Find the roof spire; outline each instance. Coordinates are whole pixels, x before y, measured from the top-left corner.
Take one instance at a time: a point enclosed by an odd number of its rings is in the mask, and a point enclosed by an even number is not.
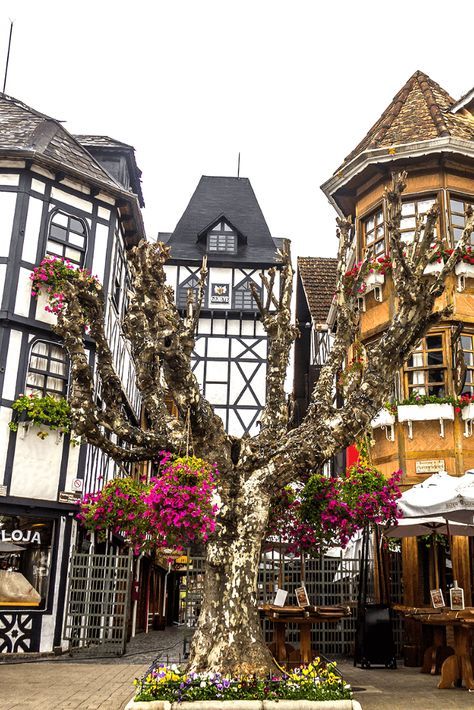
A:
[[[10,28],[8,44],[6,60],[5,67],[4,79],[2,93],[5,94],[6,85],[9,63],[9,61],[11,45],[13,25],[13,20],[10,19]]]

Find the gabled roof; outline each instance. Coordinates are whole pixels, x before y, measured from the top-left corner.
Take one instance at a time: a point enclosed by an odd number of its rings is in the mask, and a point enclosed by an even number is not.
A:
[[[200,261],[206,253],[206,242],[197,238],[207,226],[212,226],[217,218],[222,215],[231,223],[240,234],[245,235],[247,243],[239,245],[238,254],[207,254],[210,262],[224,262],[261,263],[270,264],[275,261],[276,248],[268,227],[249,180],[245,178],[202,176],[188,205],[167,243],[171,248],[171,258],[179,260]]]
[[[468,112],[450,113],[456,102],[450,95],[427,75],[417,70],[395,96],[391,103],[357,146],[345,159],[345,164],[364,151],[376,148],[385,147],[389,148],[398,145],[445,137],[453,137],[474,142],[474,116]]]
[[[297,262],[297,270],[300,277],[313,323],[318,324],[322,324],[326,322],[333,299],[336,288],[337,274],[337,258],[309,257],[298,257]]]
[[[0,151],[4,154],[13,154],[33,158],[37,158],[44,163],[49,163],[53,168],[69,169],[72,174],[101,185],[114,191],[124,192],[122,188],[72,135],[56,120],[35,110],[18,100],[4,94],[0,94]]]

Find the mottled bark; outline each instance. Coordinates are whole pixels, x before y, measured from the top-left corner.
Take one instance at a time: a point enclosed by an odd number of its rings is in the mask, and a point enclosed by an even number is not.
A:
[[[167,286],[163,266],[170,252],[166,245],[143,242],[129,252],[132,277],[129,308],[123,327],[136,363],[136,382],[142,397],[149,427],[142,431],[122,414],[122,394],[104,332],[104,306],[101,288],[95,295],[75,282],[66,287],[66,308],[59,318],[56,330],[63,337],[71,358],[74,425],[79,434],[120,461],[153,459],[161,448],[184,452],[188,437],[196,454],[217,463],[222,473],[217,489],[221,501],[216,530],[207,547],[206,583],[202,611],[191,650],[190,667],[196,670],[218,670],[230,673],[263,673],[272,669],[272,660],[262,638],[256,605],[258,562],[272,494],[310,470],[317,470],[336,452],[352,443],[366,428],[387,397],[393,377],[419,338],[448,312],[432,313],[435,300],[442,292],[446,275],[453,269],[456,256],[451,257],[440,276],[421,277],[432,253],[437,206],[427,214],[426,226],[418,223],[413,244],[404,247],[400,238],[401,199],[406,175],[394,176],[392,188],[386,192],[389,239],[397,306],[395,315],[378,342],[365,349],[363,369],[347,382],[345,404],[338,409],[334,401],[335,378],[344,364],[349,346],[357,339],[359,324],[358,292],[369,268],[366,257],[350,289],[344,281],[354,244],[354,232],[351,220],[338,220],[337,334],[331,353],[315,387],[307,415],[299,428],[288,431],[288,414],[284,385],[290,349],[297,334],[290,312],[293,272],[287,243],[278,257],[281,279],[280,293],[274,293],[275,269],[262,276],[265,294],[262,299],[253,291],[269,341],[266,400],[259,435],[240,439],[226,435],[222,422],[205,399],[191,370],[191,358],[207,270],[203,263],[197,304],[190,303],[183,319],[177,311],[172,290]],[[84,327],[88,322],[97,346],[99,374],[103,382],[104,408],[99,411],[93,396],[93,381],[84,346]],[[174,420],[164,406],[167,393],[174,399],[180,416]],[[460,247],[467,243],[474,228],[474,217],[470,212]],[[105,432],[115,432],[128,447],[111,444]]]

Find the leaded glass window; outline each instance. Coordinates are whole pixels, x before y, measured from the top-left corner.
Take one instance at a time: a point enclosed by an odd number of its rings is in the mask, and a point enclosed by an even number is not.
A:
[[[84,221],[74,216],[60,211],[55,211],[52,216],[49,225],[46,252],[47,254],[61,257],[70,261],[77,266],[83,267],[87,243],[87,228]]]
[[[49,395],[59,399],[65,395],[67,391],[68,377],[68,363],[67,354],[65,348],[53,342],[43,341],[38,340],[34,342],[31,348],[25,390],[27,394],[33,393],[41,397]]]
[[[445,356],[444,338],[442,333],[425,336],[411,353],[405,365],[406,383],[409,396],[413,394],[427,395],[441,397],[446,396],[447,390],[447,374]]]
[[[367,218],[362,221],[362,228],[364,239],[364,246],[367,251],[375,256],[380,256],[386,252],[385,239],[385,234],[383,214],[383,210],[379,209]]]

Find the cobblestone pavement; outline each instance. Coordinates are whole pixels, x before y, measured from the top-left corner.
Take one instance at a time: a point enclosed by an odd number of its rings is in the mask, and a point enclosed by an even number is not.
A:
[[[178,663],[183,657],[183,643],[186,632],[180,628],[170,628],[165,631],[140,634],[128,644],[126,654],[119,658],[99,658],[84,660],[62,656],[57,659],[20,661],[16,663],[5,663],[0,665],[0,710],[122,710],[133,693],[133,680],[143,674],[156,659]],[[396,670],[354,668],[350,660],[340,660],[337,665],[354,690],[356,699],[361,703],[363,710],[455,710],[474,709],[474,694],[462,689],[437,690],[438,677],[421,674],[417,668],[405,668],[401,666]]]

